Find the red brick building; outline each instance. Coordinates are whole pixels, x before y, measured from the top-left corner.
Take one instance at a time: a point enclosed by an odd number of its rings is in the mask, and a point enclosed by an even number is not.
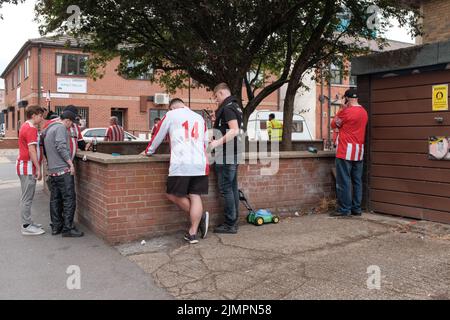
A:
[[[19,127],[25,120],[24,110],[25,100],[29,105],[34,104],[46,105],[47,92],[50,91],[51,111],[57,111],[70,104],[77,106],[81,114],[86,120],[88,127],[107,127],[109,116],[114,115],[118,116],[125,129],[133,134],[147,133],[152,129],[154,117],[161,117],[167,109],[167,104],[155,104],[155,95],[165,93],[165,89],[157,84],[152,84],[148,79],[147,75],[143,75],[138,79],[128,79],[120,75],[115,71],[119,63],[119,58],[112,60],[106,67],[104,78],[95,81],[86,75],[86,62],[89,57],[89,53],[85,53],[71,38],[62,37],[57,39],[47,38],[32,39],[26,42],[1,75],[5,82],[5,100],[6,108],[4,112],[6,127],[6,136],[12,138],[17,136]],[[212,92],[201,89],[181,90],[171,97],[180,97],[195,110],[215,108],[215,103],[212,97]],[[279,104],[279,95],[276,91],[261,103],[260,108],[278,110]]]

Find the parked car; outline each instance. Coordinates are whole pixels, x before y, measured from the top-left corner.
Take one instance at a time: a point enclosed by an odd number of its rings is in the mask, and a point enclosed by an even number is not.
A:
[[[106,132],[107,128],[88,128],[84,130],[81,132],[83,138],[86,142],[90,142],[93,141],[94,137],[96,137],[98,142],[99,141],[104,141],[106,134]],[[143,139],[137,137],[125,131],[125,141],[142,141]]]
[[[283,112],[277,112],[266,110],[259,110],[254,112],[250,115],[247,127],[247,132],[249,141],[268,141],[269,139],[267,128],[267,123],[269,119],[269,116],[272,112],[275,116],[276,120],[283,121]],[[292,141],[311,141],[312,137],[305,119],[302,115],[294,114],[293,119],[292,137]]]

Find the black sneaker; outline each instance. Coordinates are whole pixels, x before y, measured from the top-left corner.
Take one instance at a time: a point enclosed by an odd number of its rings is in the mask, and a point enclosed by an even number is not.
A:
[[[356,217],[362,216],[362,212],[352,212],[351,215],[354,216],[358,216]]]
[[[201,221],[199,225],[199,228],[202,239],[206,238],[207,232],[208,232],[209,224],[209,212],[206,211],[203,215]]]
[[[236,227],[232,227],[225,224],[222,224],[214,229],[214,233],[231,234],[235,234],[237,233],[237,229]]]
[[[80,231],[74,227],[68,231],[66,231],[62,232],[62,237],[83,237],[84,235],[85,234],[81,231]]]
[[[185,233],[184,240],[185,240],[191,244],[195,244],[199,242],[197,239],[196,235],[190,235],[188,232],[186,235]]]
[[[351,214],[349,213],[333,212],[334,213],[330,213],[329,216],[332,217],[351,217]]]

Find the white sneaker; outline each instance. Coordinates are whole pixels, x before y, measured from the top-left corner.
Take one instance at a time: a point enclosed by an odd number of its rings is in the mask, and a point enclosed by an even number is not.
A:
[[[22,225],[22,235],[41,235],[45,233],[46,232],[42,229],[35,226],[31,224],[26,228],[25,229]]]
[[[42,224],[36,223],[33,222],[32,225],[38,228],[42,228]]]

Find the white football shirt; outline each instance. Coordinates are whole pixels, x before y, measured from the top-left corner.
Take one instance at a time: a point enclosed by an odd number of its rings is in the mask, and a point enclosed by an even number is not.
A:
[[[208,133],[206,124],[203,117],[186,107],[169,111],[161,120],[158,124],[150,142],[145,151],[147,155],[153,155],[168,133],[170,139],[171,155],[170,161],[169,176],[204,176],[209,174],[209,165],[206,150],[208,142]]]

